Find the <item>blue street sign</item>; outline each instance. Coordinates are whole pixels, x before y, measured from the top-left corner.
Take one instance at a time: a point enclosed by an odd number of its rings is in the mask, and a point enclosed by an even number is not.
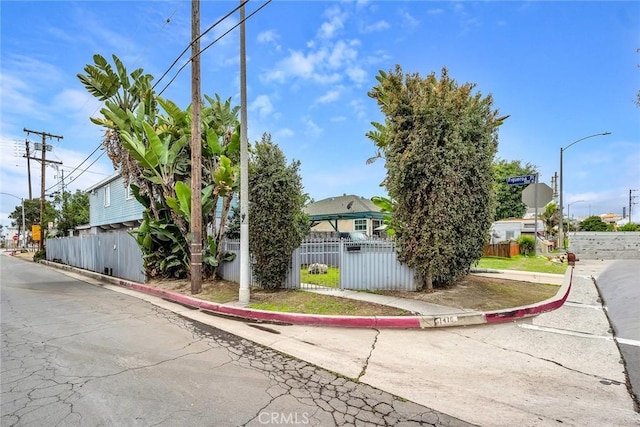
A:
[[[519,176],[509,177],[506,181],[508,185],[519,185],[532,184],[536,182],[536,178],[535,175],[527,175],[523,176]]]

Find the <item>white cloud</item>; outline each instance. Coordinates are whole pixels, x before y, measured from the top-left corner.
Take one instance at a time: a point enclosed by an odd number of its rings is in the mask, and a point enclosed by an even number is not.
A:
[[[311,117],[305,115],[301,120],[304,125],[304,134],[312,138],[317,138],[323,133],[323,129],[317,124],[313,121]]]
[[[364,33],[369,33],[382,31],[391,28],[391,26],[388,22],[384,20],[380,20],[372,24],[366,25],[360,30]]]
[[[408,12],[405,10],[399,12],[400,17],[402,21],[402,25],[406,28],[410,29],[419,26],[420,22],[420,21]]]
[[[363,100],[361,99],[354,99],[349,104],[352,108],[354,112],[354,113],[359,119],[363,119],[367,116],[366,112],[366,108]]]
[[[274,140],[278,141],[279,140],[283,138],[289,138],[295,135],[295,133],[292,129],[288,128],[281,128],[274,133]]]
[[[347,18],[347,13],[341,10],[337,5],[328,9],[324,13],[328,20],[322,23],[318,32],[318,38],[323,39],[329,39],[334,37],[340,30],[344,28],[344,23]]]
[[[327,61],[329,68],[338,68],[342,67],[346,63],[351,63],[357,59],[357,50],[352,47],[360,45],[358,41],[352,41],[347,44],[345,41],[341,40],[336,42],[332,50],[328,56]]]
[[[367,82],[368,76],[367,72],[363,69],[357,66],[353,67],[350,67],[345,70],[345,72],[351,81],[359,85],[363,84]]]
[[[338,90],[330,90],[320,97],[315,100],[314,104],[324,104],[331,103],[339,99],[340,97],[340,91]]]
[[[270,99],[267,95],[260,95],[249,105],[249,111],[257,111],[261,119],[262,119],[270,115],[273,111],[273,107],[272,103]]]
[[[268,30],[262,32],[258,34],[257,39],[259,43],[268,45],[272,45],[277,52],[282,48],[278,42],[279,38],[280,38],[276,31],[272,30]]]

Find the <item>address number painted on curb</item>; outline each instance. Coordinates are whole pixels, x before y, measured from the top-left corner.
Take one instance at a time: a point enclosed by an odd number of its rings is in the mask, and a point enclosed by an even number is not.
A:
[[[440,326],[452,324],[458,322],[458,317],[456,316],[448,316],[446,317],[438,317],[434,319],[435,326]]]

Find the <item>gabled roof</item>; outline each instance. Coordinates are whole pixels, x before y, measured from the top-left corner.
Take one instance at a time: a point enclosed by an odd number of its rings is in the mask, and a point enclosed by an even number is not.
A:
[[[118,172],[104,179],[90,187],[85,190],[87,193],[92,191],[92,190],[100,188],[113,181],[120,177],[120,173]]]
[[[381,213],[381,208],[377,207],[371,200],[355,195],[342,195],[344,196],[332,197],[311,203],[304,208],[305,212],[311,216],[325,216],[330,215],[350,217],[354,214]],[[361,217],[368,215],[357,215]],[[373,215],[377,217],[379,215]]]

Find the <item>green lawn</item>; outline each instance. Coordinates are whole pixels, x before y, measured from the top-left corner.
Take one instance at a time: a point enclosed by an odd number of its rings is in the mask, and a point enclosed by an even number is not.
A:
[[[328,269],[327,274],[309,274],[306,267],[301,267],[301,283],[313,284],[318,285],[335,288],[339,287],[339,268],[330,266]]]
[[[531,256],[518,255],[518,256],[512,258],[486,257],[481,258],[478,264],[474,267],[479,268],[526,271],[559,274],[564,274],[567,268],[567,264],[550,261],[544,256],[535,257]]]

